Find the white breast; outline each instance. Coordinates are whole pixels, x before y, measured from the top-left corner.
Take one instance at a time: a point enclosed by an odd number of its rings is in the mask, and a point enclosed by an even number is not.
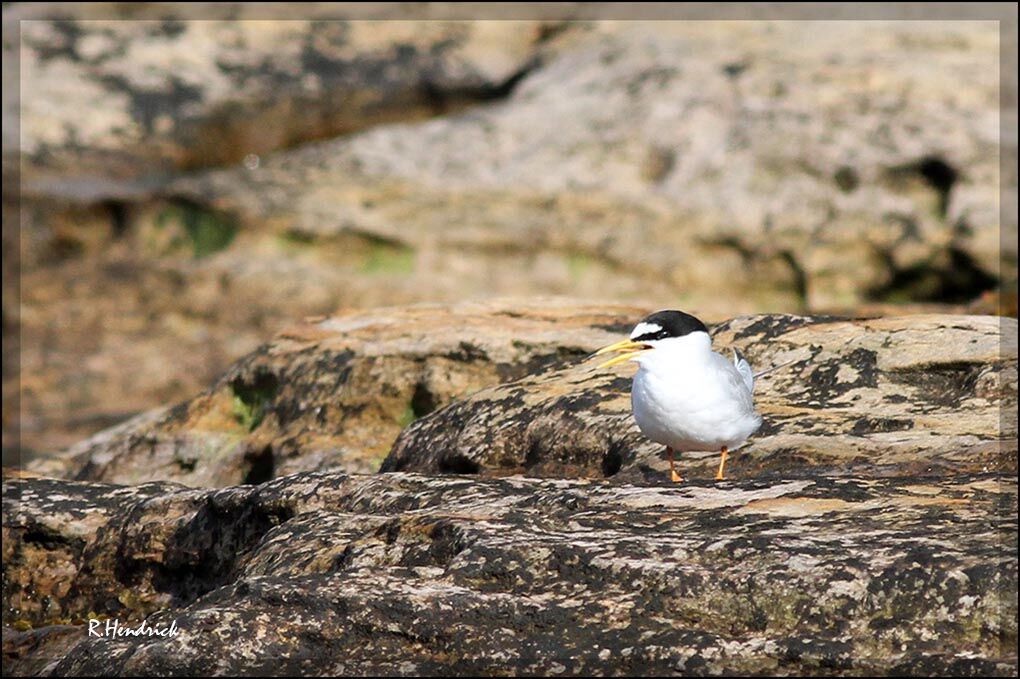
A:
[[[703,352],[678,345],[676,349],[659,347],[638,358],[640,366],[632,384],[632,406],[635,419],[642,433],[652,440],[680,451],[701,451],[718,450],[725,446],[732,449],[742,444],[761,425],[761,418],[755,413],[751,391],[734,364],[708,349]]]

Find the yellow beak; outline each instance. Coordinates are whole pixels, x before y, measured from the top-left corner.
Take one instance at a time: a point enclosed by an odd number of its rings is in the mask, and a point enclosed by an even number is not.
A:
[[[612,352],[619,352],[621,353],[596,367],[599,369],[609,367],[629,360],[645,351],[652,348],[644,344],[627,339],[602,348],[593,355],[600,355]]]

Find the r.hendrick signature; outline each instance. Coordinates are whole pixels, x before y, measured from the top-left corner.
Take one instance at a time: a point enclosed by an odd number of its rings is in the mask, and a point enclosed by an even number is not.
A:
[[[104,625],[104,621],[96,619],[89,619],[89,628],[88,633],[90,637],[125,637],[129,636],[140,637],[150,637],[154,636],[173,637],[179,634],[176,620],[172,621],[168,627],[163,625],[151,625],[145,621],[136,627],[129,627],[121,625],[118,619],[106,620]]]

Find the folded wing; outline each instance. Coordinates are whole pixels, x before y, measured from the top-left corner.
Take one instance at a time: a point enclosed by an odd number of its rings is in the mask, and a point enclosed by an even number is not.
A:
[[[739,351],[733,348],[733,361],[734,365],[744,382],[749,392],[753,394],[753,389],[755,376],[749,363]]]

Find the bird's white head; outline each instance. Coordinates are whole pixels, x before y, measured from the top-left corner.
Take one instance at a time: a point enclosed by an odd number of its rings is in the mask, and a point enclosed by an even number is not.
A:
[[[635,326],[628,339],[600,349],[596,355],[614,352],[619,354],[597,367],[608,367],[629,360],[641,362],[657,354],[667,353],[671,355],[697,355],[711,351],[711,339],[706,326],[697,318],[684,312],[675,310],[662,310],[654,313],[646,317]]]

